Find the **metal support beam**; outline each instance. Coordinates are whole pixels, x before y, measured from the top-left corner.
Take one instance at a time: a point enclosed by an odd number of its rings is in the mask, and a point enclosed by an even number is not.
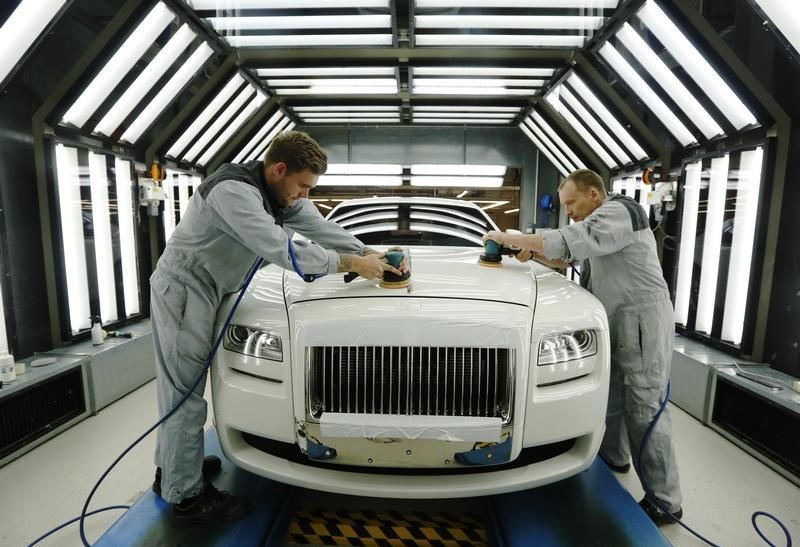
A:
[[[264,104],[259,109],[251,118],[221,149],[206,166],[206,173],[208,174],[216,170],[219,165],[235,150],[241,145],[246,136],[250,134],[255,127],[262,123],[267,116],[272,112],[275,107],[279,106],[279,101],[277,97],[273,96]]]

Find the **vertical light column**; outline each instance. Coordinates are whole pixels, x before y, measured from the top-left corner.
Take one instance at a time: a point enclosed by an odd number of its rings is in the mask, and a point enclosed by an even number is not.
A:
[[[165,241],[169,240],[175,228],[175,206],[174,199],[173,178],[177,176],[174,172],[168,171],[166,177],[162,183],[163,189],[165,194],[164,211],[164,216],[163,221],[165,233]]]
[[[637,187],[640,193],[638,200],[640,204],[644,209],[648,218],[650,215],[650,208],[647,201],[647,196],[650,186],[645,184],[643,180],[637,177],[636,179]]]
[[[104,324],[118,320],[116,298],[112,243],[111,238],[110,215],[108,199],[108,181],[105,155],[89,152],[88,157],[89,163],[95,259],[98,285],[101,319]]]
[[[115,158],[115,165],[120,246],[125,306],[125,317],[140,313],[140,301],[136,244],[133,221],[134,217],[132,194],[132,183],[130,161]]]
[[[185,214],[188,207],[189,199],[189,193],[190,177],[185,174],[178,174],[179,208],[179,219],[183,220]]]
[[[624,184],[624,179],[620,178],[619,178],[612,180],[612,192],[616,194],[621,194]]]
[[[625,179],[625,194],[632,199],[636,199],[636,195],[635,195],[637,187],[636,181],[636,177],[629,177]]]
[[[707,208],[698,305],[695,329],[710,335],[713,325],[714,308],[716,297],[721,239],[725,207],[725,202],[728,180],[729,154],[719,158],[712,159]]]
[[[4,304],[2,291],[2,287],[0,287],[0,351],[10,353],[9,349],[6,326],[4,308]]]
[[[762,174],[763,148],[759,147],[754,150],[746,151],[741,154],[734,226],[729,267],[721,338],[732,342],[737,345],[741,343],[752,259]]]
[[[683,211],[682,215],[676,292],[675,301],[675,322],[685,326],[688,321],[688,317],[692,277],[699,202],[702,173],[702,162],[698,161],[687,165],[685,169],[685,182],[683,200]]]
[[[88,280],[86,267],[78,158],[77,149],[56,144],[56,158],[58,193],[66,283],[69,288],[68,297],[71,333],[76,333],[91,326],[88,287]]]

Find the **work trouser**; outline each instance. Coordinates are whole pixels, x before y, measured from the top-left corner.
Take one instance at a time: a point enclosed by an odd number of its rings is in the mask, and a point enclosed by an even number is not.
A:
[[[650,435],[640,459],[639,451],[644,435],[664,400],[670,373],[674,332],[673,307],[667,295],[662,293],[656,295],[643,294],[633,295],[609,320],[611,348],[611,375],[605,434],[600,449],[601,455],[613,464],[622,465],[631,459],[646,493],[656,499],[667,509],[673,512],[679,509],[682,501],[677,464],[672,439],[671,420],[668,407],[664,409]]]
[[[203,489],[202,464],[204,453],[204,426],[207,414],[207,404],[203,397],[206,381],[203,369],[212,346],[213,324],[216,307],[203,289],[202,285],[165,276],[156,271],[151,278],[151,316],[154,345],[159,412],[162,417],[179,403],[202,372],[203,377],[193,392],[175,413],[159,428],[154,462],[162,469],[162,498],[174,504],[199,493]]]

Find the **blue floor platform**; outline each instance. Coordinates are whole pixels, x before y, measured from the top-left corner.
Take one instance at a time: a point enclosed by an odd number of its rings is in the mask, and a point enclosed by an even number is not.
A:
[[[488,521],[486,525],[491,545],[498,547],[529,547],[605,546],[614,547],[639,546],[657,547],[671,545],[639,507],[637,503],[618,482],[610,470],[598,459],[588,470],[574,477],[540,488],[476,500],[487,507]],[[235,467],[222,454],[216,432],[212,429],[206,433],[206,453],[221,456],[223,463],[222,473],[213,481],[218,487],[249,498],[252,510],[247,518],[237,523],[219,527],[208,525],[182,528],[172,525],[168,519],[169,505],[151,491],[143,495],[94,545],[101,547],[134,546],[281,546],[302,490],[262,478]]]

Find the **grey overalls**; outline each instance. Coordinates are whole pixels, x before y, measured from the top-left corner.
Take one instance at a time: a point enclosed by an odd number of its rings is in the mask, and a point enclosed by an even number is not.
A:
[[[631,457],[646,492],[650,492],[668,509],[674,512],[680,508],[682,499],[677,466],[671,435],[671,421],[668,408],[662,414],[650,437],[639,469],[638,454],[643,435],[663,400],[669,378],[674,334],[674,316],[668,288],[664,280],[657,255],[655,242],[644,209],[630,197],[611,194],[604,203],[584,220],[543,235],[544,253],[548,258],[570,261],[586,261],[581,282],[604,304],[609,320],[611,351],[611,378],[605,435],[600,450],[604,458],[617,465],[624,465]]]
[[[225,295],[239,290],[249,270],[258,256],[292,271],[287,242],[295,231],[315,242],[295,241],[297,262],[304,273],[335,273],[339,264],[338,252],[362,255],[364,245],[336,224],[325,220],[309,200],[301,199],[286,208],[280,208],[266,187],[262,162],[254,161],[241,165],[225,164],[202,182],[193,195],[186,212],[170,238],[151,278],[151,314],[154,343],[159,410],[162,417],[182,398],[201,372],[213,345],[212,336],[217,309]],[[156,447],[155,464],[162,468],[162,497],[173,504],[202,491],[203,428],[208,406],[203,398],[205,377],[180,409],[160,427]]]

